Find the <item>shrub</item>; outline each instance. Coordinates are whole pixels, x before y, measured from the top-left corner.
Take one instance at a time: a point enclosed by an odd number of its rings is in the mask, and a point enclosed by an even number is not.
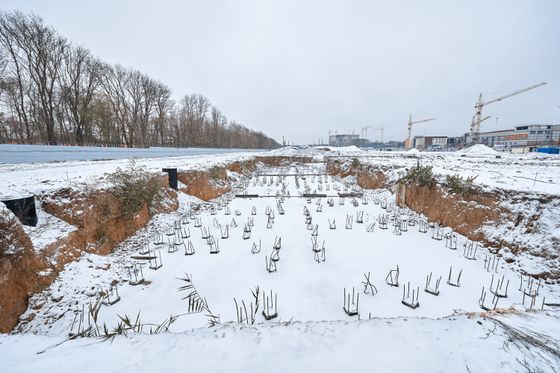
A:
[[[220,176],[222,168],[218,166],[214,166],[208,170],[208,175],[211,180],[216,180],[220,179]]]
[[[444,185],[448,190],[448,192],[459,195],[463,197],[476,193],[478,190],[476,186],[474,185],[474,181],[477,177],[469,177],[465,179],[456,174],[454,175],[447,175],[445,180]]]
[[[108,179],[113,185],[110,191],[121,201],[122,207],[122,211],[125,216],[131,216],[137,213],[145,203],[149,208],[162,201],[161,188],[161,179],[157,174],[153,174],[146,171],[141,167],[137,166],[132,160],[128,167],[124,170],[119,168],[114,173],[109,175]]]
[[[358,168],[361,164],[358,158],[353,158],[352,161],[351,166],[354,168]]]
[[[433,175],[432,166],[423,166],[418,163],[417,165],[407,170],[405,175],[398,181],[399,183],[410,184],[416,184],[420,186],[433,187],[436,185],[436,180]]]

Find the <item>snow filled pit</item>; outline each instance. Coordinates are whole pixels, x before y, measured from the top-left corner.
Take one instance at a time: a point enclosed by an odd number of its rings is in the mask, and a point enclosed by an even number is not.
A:
[[[68,267],[51,288],[58,288],[63,301],[50,302],[24,329],[50,334],[64,334],[76,328],[76,316],[96,299],[96,289],[109,290],[111,282],[117,283],[119,302],[101,307],[98,323],[113,327],[119,322],[119,315],[140,316],[143,323],[159,324],[170,317],[179,315],[170,330],[177,331],[208,325],[211,313],[222,322],[236,321],[256,307],[254,293],[259,287],[259,304],[255,322],[266,322],[263,313],[266,295],[271,306],[266,316],[274,316],[276,299],[278,316],[269,322],[288,321],[352,320],[356,318],[410,316],[437,318],[463,311],[480,311],[497,307],[540,308],[556,298],[557,288],[535,282],[531,284],[505,262],[480,245],[437,225],[426,223],[425,218],[408,210],[396,207],[393,195],[387,190],[363,191],[353,184],[327,175],[321,165],[310,165],[261,169],[220,202],[196,210],[193,197],[181,196],[181,206],[176,214],[160,215],[107,258],[88,257]],[[195,288],[178,290],[187,283],[186,273]],[[44,323],[48,312],[56,314],[56,320]],[[82,291],[86,284],[88,289],[94,288],[93,294]],[[91,264],[97,260],[113,264]],[[92,279],[99,278],[99,283],[92,285]],[[108,300],[118,299],[114,292]]]

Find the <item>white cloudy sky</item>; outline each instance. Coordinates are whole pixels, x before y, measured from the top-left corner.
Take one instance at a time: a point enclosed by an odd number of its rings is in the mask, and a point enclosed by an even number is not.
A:
[[[305,143],[327,138],[329,130],[348,131],[366,126],[385,127],[385,139],[404,139],[409,112],[417,118],[435,116],[438,120],[415,129],[416,133],[459,135],[467,131],[479,92],[491,98],[543,81],[549,85],[487,107],[485,113],[494,116],[482,126],[488,130],[535,122],[560,123],[560,0],[477,0],[305,1],[301,0],[207,1],[138,1],[100,0],[90,1],[2,0],[2,9],[32,10],[76,44],[84,45],[105,61],[134,67],[168,84],[177,98],[187,93],[203,93],[230,118],[266,133],[280,141],[283,135],[292,142]],[[376,139],[379,135],[372,131],[369,138]]]

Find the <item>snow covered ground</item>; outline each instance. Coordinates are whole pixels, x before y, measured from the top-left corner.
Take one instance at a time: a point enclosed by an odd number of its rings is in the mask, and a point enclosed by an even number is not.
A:
[[[111,341],[87,338],[70,341],[55,347],[63,338],[29,335],[0,335],[0,357],[3,371],[12,373],[29,372],[55,373],[76,372],[182,372],[189,371],[212,372],[315,372],[339,372],[343,371],[380,372],[523,372],[528,371],[551,372],[560,370],[560,361],[558,355],[560,328],[559,313],[551,311],[506,315],[489,318],[461,315],[438,319],[414,318],[383,318],[353,322],[337,321],[274,323],[245,326],[233,323],[225,323],[217,327],[196,329],[180,333],[166,333],[158,335],[134,335],[127,337],[118,337]],[[544,347],[533,342],[544,341]]]
[[[475,183],[488,189],[497,188],[527,193],[535,193],[560,195],[560,156],[534,153],[521,155],[501,153],[499,159],[493,155],[472,153],[430,152],[413,153],[405,152],[362,151],[355,147],[343,148],[333,148],[325,147],[297,149],[288,147],[265,153],[269,155],[302,156],[312,156],[319,160],[329,156],[340,157],[350,159],[357,158],[363,163],[388,168],[396,168],[388,174],[395,180],[404,172],[404,168],[413,166],[419,161],[433,166],[434,174],[443,177],[447,175],[458,174],[463,177],[476,177]],[[62,187],[84,188],[102,182],[105,175],[114,171],[119,167],[124,168],[131,161],[126,159],[115,160],[82,161],[24,164],[3,164],[0,160],[0,196],[18,196],[28,193],[38,193],[55,190]],[[140,158],[135,162],[153,171],[158,171],[165,167],[176,167],[180,169],[205,169],[212,166],[241,159],[246,159],[258,153],[250,151],[241,153],[197,155],[156,158]]]
[[[189,274],[200,296],[205,298],[213,314],[220,315],[221,321],[235,321],[236,315],[233,298],[248,303],[253,301],[251,293],[257,286],[264,292],[278,294],[279,321],[351,320],[343,311],[343,290],[360,292],[359,313],[361,318],[378,317],[412,316],[437,318],[450,315],[455,312],[480,311],[479,300],[484,287],[488,294],[484,305],[492,305],[491,286],[495,288],[498,281],[504,281],[503,292],[507,287],[507,297],[498,299],[498,307],[507,308],[512,306],[523,310],[530,307],[528,297],[523,304],[523,292],[518,289],[527,287],[514,267],[497,258],[485,248],[474,242],[472,255],[468,255],[469,240],[457,235],[456,249],[446,248],[447,240],[443,237],[452,230],[431,227],[424,233],[419,232],[420,223],[405,226],[406,230],[397,235],[389,217],[406,220],[422,219],[407,209],[397,209],[392,194],[381,190],[368,193],[354,205],[349,198],[337,198],[337,192],[354,190],[356,186],[346,185],[329,176],[299,178],[299,189],[295,177],[259,176],[247,183],[243,192],[273,197],[234,199],[222,210],[207,209],[187,219],[193,199],[182,196],[180,209],[176,214],[160,215],[147,227],[125,242],[117,253],[106,257],[90,255],[68,266],[51,288],[57,296],[37,295],[31,302],[46,302],[34,318],[23,330],[59,336],[67,334],[80,308],[91,302],[99,291],[108,289],[112,280],[118,280],[121,301],[112,306],[100,308],[100,323],[116,326],[120,315],[142,315],[143,322],[160,323],[171,315],[183,315],[186,311],[186,303],[178,289],[182,284],[179,278]],[[162,258],[163,267],[154,271],[139,261],[146,284],[134,286],[127,284],[130,276],[126,266],[133,264],[132,255],[141,255],[133,250],[134,243],[148,244],[152,253]],[[543,302],[560,304],[560,286],[542,285],[532,308],[542,308]],[[167,245],[154,245],[157,232],[173,242],[168,233],[187,232],[191,235],[176,245],[178,251],[169,253]],[[203,326],[209,321],[197,314],[181,316],[173,326],[174,331]],[[322,248],[324,242],[326,261],[317,262],[313,249],[313,237],[303,212],[308,209],[313,229],[317,228],[317,245]],[[410,283],[411,291],[419,291],[419,308],[412,309],[402,304],[404,286]],[[273,245],[277,236],[282,238],[276,273],[268,273],[265,259],[274,254]],[[201,232],[205,227],[218,243],[221,252],[213,255]],[[399,266],[399,287],[387,286],[386,276]],[[431,274],[431,288],[440,280],[439,297],[425,292],[427,277]],[[363,294],[365,277],[367,273],[378,294]],[[304,191],[324,194],[332,197],[310,199],[297,197]],[[242,238],[244,225],[252,219],[254,223],[249,240]],[[282,190],[286,194],[281,213],[275,195]],[[268,228],[267,208],[274,214],[274,223]],[[195,255],[184,255],[190,242],[194,246]],[[387,229],[380,229],[380,218],[387,217]],[[451,286],[448,282],[454,283],[461,270],[460,286]],[[229,229],[229,238],[221,239],[224,229]],[[351,230],[344,227],[348,217],[352,222]],[[253,245],[259,246],[260,252],[252,253]],[[359,214],[363,214],[363,223],[357,223]],[[433,239],[439,230],[442,240]],[[335,221],[336,229],[330,229],[331,221]],[[177,223],[181,228],[180,232],[173,229]],[[194,227],[197,219],[202,227]]]
[[[108,256],[87,255],[68,265],[47,291],[34,295],[18,329],[21,334],[0,337],[0,360],[9,372],[41,371],[105,371],[159,370],[180,371],[198,369],[205,371],[260,369],[276,371],[368,369],[375,367],[382,371],[489,371],[560,370],[558,307],[543,305],[560,303],[560,286],[541,283],[533,305],[520,289],[530,291],[527,278],[520,278],[519,263],[506,263],[475,242],[469,254],[470,242],[457,234],[457,249],[447,248],[445,236],[454,232],[431,225],[424,234],[418,230],[422,217],[406,209],[395,208],[393,195],[387,190],[366,191],[364,198],[339,198],[337,193],[359,191],[350,178],[343,180],[325,175],[324,165],[312,164],[296,167],[262,168],[252,180],[240,180],[235,193],[259,194],[260,198],[222,198],[196,212],[192,209],[202,201],[179,192],[179,210],[172,214],[160,214]],[[434,165],[435,174],[458,173],[464,177],[477,172],[477,181],[489,188],[497,187],[502,179],[491,176],[498,171],[509,189],[557,195],[560,175],[558,158],[526,156],[504,157],[434,153],[419,154],[367,152],[345,149],[338,156],[359,157],[361,162],[398,168],[413,166],[419,159]],[[62,164],[1,166],[0,190],[22,189],[34,193],[70,186],[79,188],[102,183],[104,174],[127,165],[125,160],[90,162],[67,162]],[[64,340],[70,331],[76,331],[76,318],[114,283],[121,301],[100,307],[98,323],[113,328],[124,314],[134,318],[139,313],[142,322],[158,324],[172,316],[179,316],[167,334],[118,337],[111,343],[88,338],[70,341],[40,354],[35,353]],[[239,154],[138,160],[147,169],[158,170],[164,167],[201,169],[253,156],[252,152]],[[186,293],[179,290],[187,273],[200,297],[223,324],[207,329],[208,311],[189,312]],[[249,306],[258,285],[261,296],[255,325],[238,325],[234,299]],[[278,298],[278,317],[268,321],[262,316],[263,294],[272,291]],[[344,312],[343,290],[360,292],[358,316],[349,316]],[[484,290],[487,294],[483,306],[506,308],[509,314],[490,319],[471,314],[481,312],[480,299]],[[149,244],[150,255],[161,256],[163,267],[149,270],[147,261],[139,259],[138,245]],[[265,261],[274,255],[273,245],[277,236],[283,238],[276,272],[268,273]],[[418,308],[412,309],[402,303],[404,286],[409,283],[411,291],[418,289]],[[187,231],[190,236],[176,242],[177,251],[169,253],[168,244],[154,245],[158,233],[167,242]],[[317,160],[334,151],[282,150],[290,155],[313,155]],[[201,237],[205,227],[218,243],[220,252],[211,255],[208,240]],[[534,170],[547,170],[547,183],[522,178]],[[142,268],[143,284],[131,286],[131,265]],[[426,279],[431,272],[430,290],[441,276],[438,297],[425,291]],[[387,275],[399,266],[399,287],[388,286]],[[319,249],[325,241],[324,262],[321,253],[313,253],[313,231],[318,224],[317,241]],[[392,221],[417,220],[398,235]],[[364,293],[365,274],[369,273],[376,295]],[[37,234],[33,241],[38,249],[53,238]],[[525,345],[511,337],[512,329],[503,325],[514,326],[513,332],[531,340]],[[325,193],[327,197],[306,199],[299,196],[303,193]],[[503,294],[507,286],[507,297],[494,298],[497,281],[504,281],[497,293]],[[244,226],[252,220],[250,238],[242,239]],[[58,232],[73,229],[53,220]],[[39,210],[40,222],[53,218]],[[462,269],[460,286],[452,286],[458,274]],[[191,242],[195,255],[184,255]],[[387,229],[380,229],[380,221],[387,217]],[[221,237],[226,226],[230,233],[227,239]],[[347,219],[352,220],[352,229],[345,229]],[[307,176],[275,176],[283,173]],[[279,207],[278,194],[285,194]],[[356,221],[363,211],[363,223]],[[271,213],[274,221],[266,227]],[[335,219],[336,229],[328,227]]]
[[[556,195],[560,194],[560,156],[538,153],[518,154],[500,153],[481,145],[476,145],[459,152],[420,152],[415,149],[408,151],[365,151],[353,146],[344,148],[328,147],[312,147],[300,149],[289,147],[273,150],[269,154],[290,156],[301,155],[313,156],[320,159],[327,157],[351,160],[355,158],[363,163],[381,167],[385,169],[393,168],[401,170],[392,174],[394,180],[404,173],[404,169],[420,163],[433,166],[434,175],[441,177],[448,175],[458,174],[464,178],[475,177],[474,183],[490,190],[496,188],[520,192],[550,194]]]
[[[38,222],[35,227],[22,225],[23,229],[32,241],[33,247],[36,251],[41,251],[47,247],[50,244],[67,235],[77,228],[56,217],[44,211],[38,200],[35,204]]]

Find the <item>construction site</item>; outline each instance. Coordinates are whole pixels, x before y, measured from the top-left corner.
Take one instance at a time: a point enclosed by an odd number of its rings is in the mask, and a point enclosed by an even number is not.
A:
[[[280,373],[397,372],[493,373],[560,372],[560,63],[560,1],[316,1],[129,1],[61,2],[33,0],[4,0],[0,16],[0,373],[276,372]]]
[[[410,114],[406,125],[407,135],[403,142],[396,141],[384,142],[383,136],[384,126],[376,128],[369,126],[362,127],[359,134],[354,130],[341,131],[329,130],[329,145],[336,147],[356,146],[356,147],[382,150],[411,149],[416,149],[420,151],[454,151],[478,144],[482,144],[501,152],[521,153],[538,152],[553,154],[559,154],[560,138],[560,123],[535,123],[519,125],[509,128],[484,132],[481,128],[482,123],[493,117],[490,115],[483,116],[483,108],[489,105],[546,85],[548,83],[543,82],[485,101],[481,92],[474,107],[475,111],[470,124],[469,131],[461,135],[426,134],[426,129],[424,135],[413,135],[413,127],[421,124],[426,125],[437,119],[433,117],[419,119]],[[368,134],[368,130],[379,135],[372,141]]]

